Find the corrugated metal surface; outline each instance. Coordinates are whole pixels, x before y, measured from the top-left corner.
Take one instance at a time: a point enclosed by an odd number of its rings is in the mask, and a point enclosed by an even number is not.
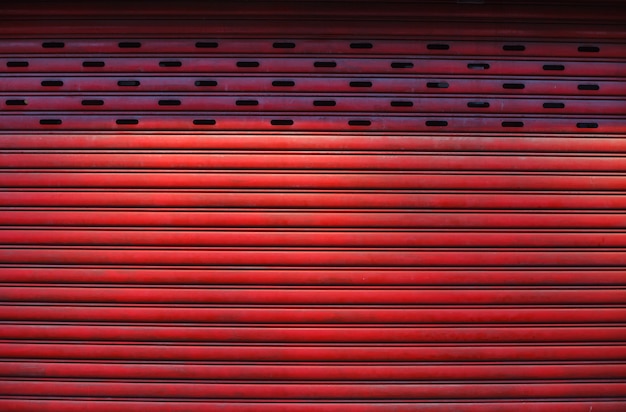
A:
[[[620,2],[318,2],[243,2],[209,3],[179,2],[86,4],[66,2],[3,5],[0,26],[0,141],[1,153],[0,232],[0,409],[4,411],[205,411],[445,411],[624,412],[626,403],[626,11]]]

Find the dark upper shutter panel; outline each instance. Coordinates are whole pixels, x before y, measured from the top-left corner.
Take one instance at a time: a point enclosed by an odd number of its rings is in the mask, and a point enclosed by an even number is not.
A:
[[[288,2],[284,1],[50,3],[36,1],[0,5],[0,410],[5,411],[234,411],[623,412],[626,407],[626,12],[621,2],[433,1]]]

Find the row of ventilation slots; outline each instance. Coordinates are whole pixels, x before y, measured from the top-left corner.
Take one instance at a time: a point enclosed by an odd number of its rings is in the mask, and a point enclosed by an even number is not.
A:
[[[61,80],[44,80],[40,82],[42,87],[63,87],[65,83]],[[272,82],[272,86],[277,87],[295,87],[296,82],[292,80],[276,80]],[[355,88],[368,88],[373,87],[373,83],[370,81],[351,81],[348,86]],[[193,84],[197,87],[216,87],[219,83],[214,80],[198,80]],[[525,83],[503,83],[501,88],[509,90],[520,90],[525,89]],[[137,80],[121,80],[116,83],[120,87],[137,87],[141,85],[141,82]],[[427,88],[436,89],[446,89],[450,87],[449,82],[427,82]],[[578,90],[585,91],[599,91],[601,87],[597,84],[578,84]]]
[[[201,49],[213,49],[219,47],[219,43],[214,41],[201,41],[195,43],[195,47]],[[526,46],[522,44],[506,44],[502,46],[502,51],[513,51],[522,52],[526,50]],[[118,47],[124,49],[132,49],[141,48],[142,43],[134,41],[118,42]],[[276,49],[296,49],[296,42],[273,42],[272,47]],[[431,43],[426,46],[428,50],[432,50],[443,51],[452,49],[449,44],[441,43]],[[374,49],[374,44],[370,42],[354,42],[349,44],[351,49]],[[600,52],[600,47],[596,46],[583,45],[578,47],[578,52],[585,53],[596,53]],[[65,47],[65,43],[58,41],[42,42],[42,48],[52,49]]]
[[[294,121],[291,119],[272,119],[269,123],[273,126],[289,126],[294,125]],[[429,120],[424,122],[427,127],[444,127],[448,126],[448,121],[442,120]],[[346,122],[350,126],[361,126],[366,127],[371,125],[371,120],[353,119]],[[517,128],[524,127],[524,122],[518,121],[503,121],[500,126],[507,128]],[[599,124],[594,122],[580,122],[575,125],[580,129],[594,129],[599,127]],[[47,118],[39,120],[40,125],[60,125],[64,122],[60,119],[54,119]],[[195,119],[192,121],[194,125],[216,125],[217,121],[214,119]],[[139,125],[139,119],[126,119],[117,119],[115,124],[122,125]]]
[[[237,61],[235,65],[239,68],[256,68],[260,67],[260,63],[257,61]],[[316,68],[336,68],[338,64],[334,61],[315,61],[312,65]],[[182,62],[177,60],[166,60],[159,62],[159,67],[169,67],[173,68],[182,67]],[[414,67],[414,64],[410,62],[391,62],[390,67],[394,69],[410,69]],[[86,68],[101,68],[105,67],[105,61],[83,61],[82,66]],[[29,67],[29,61],[9,61],[5,64],[10,68],[22,68]],[[468,63],[467,68],[471,70],[486,70],[490,68],[489,63]],[[543,70],[548,71],[565,71],[565,66],[561,64],[543,64]]]

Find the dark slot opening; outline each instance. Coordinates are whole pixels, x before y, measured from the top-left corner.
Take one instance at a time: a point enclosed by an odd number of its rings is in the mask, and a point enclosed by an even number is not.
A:
[[[490,65],[486,63],[470,63],[467,65],[468,69],[475,70],[486,70],[490,68]]]
[[[63,48],[65,47],[65,43],[63,42],[43,42],[42,45],[43,48]]]
[[[556,102],[547,102],[543,104],[543,108],[550,109],[561,109],[565,108],[565,104],[564,103]]]
[[[27,105],[27,104],[26,100],[22,99],[10,99],[5,101],[6,105],[13,106],[23,106]]]
[[[352,81],[349,83],[350,87],[372,87],[372,82],[368,81]]]
[[[371,121],[369,120],[349,120],[348,123],[351,126],[369,126],[371,125]]]
[[[391,68],[406,69],[415,67],[414,66],[414,64],[410,62],[392,62],[391,64]]]
[[[105,62],[101,61],[84,61],[82,64],[83,67],[93,67],[100,68],[105,66]]]
[[[336,101],[332,100],[315,100],[313,103],[314,106],[322,106],[329,107],[336,106]]]
[[[413,107],[413,105],[414,105],[412,101],[391,101],[390,105],[393,107]]]
[[[182,66],[182,62],[180,61],[160,61],[159,64],[160,67],[180,67]]]
[[[277,80],[272,82],[272,86],[279,87],[291,87],[295,86],[295,82],[294,81],[286,80]]]
[[[101,106],[105,103],[104,102],[103,100],[92,99],[94,100],[82,100],[81,104],[84,106]]]
[[[46,87],[63,86],[64,84],[64,82],[59,80],[45,80],[41,82],[41,85]]]
[[[596,84],[579,84],[578,86],[578,90],[585,90],[596,91],[600,89],[600,86]]]
[[[196,48],[216,48],[218,47],[218,43],[216,42],[196,42],[195,45]]]
[[[592,122],[579,122],[581,123],[577,123],[577,128],[586,129],[591,129],[598,128],[598,123]]]
[[[237,106],[256,106],[259,104],[258,100],[237,100],[236,103]]]
[[[579,52],[588,52],[595,53],[600,52],[600,48],[596,46],[581,46],[577,48]]]
[[[428,82],[427,85],[428,88],[437,88],[444,89],[449,87],[449,83],[445,82]]]
[[[119,42],[118,45],[119,48],[139,48],[141,47],[141,43],[139,42]]]
[[[292,42],[277,42],[273,43],[273,48],[282,49],[292,49],[296,47],[296,44]]]
[[[430,120],[425,122],[426,126],[433,127],[437,126],[440,127],[448,126],[448,122],[446,121],[436,120]]]
[[[179,106],[181,105],[181,101],[180,100],[172,99],[166,99],[164,100],[160,100],[158,101],[158,105],[163,106]]]
[[[433,44],[428,44],[427,47],[428,50],[449,50],[450,48],[451,47],[447,44],[441,44],[435,43]]]
[[[502,49],[505,51],[524,51],[526,50],[526,46],[522,45],[503,45]]]
[[[294,121],[289,119],[274,119],[269,123],[274,126],[289,126],[294,124]]]
[[[523,127],[524,125],[524,123],[519,121],[505,121],[501,123],[502,127]]]
[[[117,119],[116,122],[116,124],[121,125],[136,125],[140,122],[136,119]]]
[[[545,64],[547,65],[543,65],[543,70],[550,71],[562,71],[566,68],[565,67],[564,65],[554,64]]]
[[[373,48],[373,44],[368,42],[354,42],[356,43],[351,43],[350,46],[351,49],[371,49]]]
[[[244,68],[255,68],[260,66],[260,63],[255,61],[238,61],[236,64],[237,67]]]
[[[523,89],[525,88],[525,84],[523,83],[505,83],[501,86],[505,89]]]
[[[197,80],[199,81],[195,81],[195,86],[202,87],[208,87],[217,86],[217,81],[211,80]]]
[[[140,82],[135,80],[121,80],[117,82],[118,87],[119,86],[139,86],[140,84]]]
[[[487,102],[473,101],[475,102],[469,102],[467,103],[467,107],[472,108],[489,108],[491,103]]]
[[[213,119],[197,119],[193,120],[193,122],[194,125],[215,125],[216,123],[217,122]]]
[[[27,61],[8,61],[6,64],[7,67],[27,67],[29,66],[29,62]]]
[[[40,119],[39,123],[41,124],[39,125],[60,125],[62,124],[62,120],[60,119]]]
[[[333,61],[318,61],[314,62],[314,67],[319,68],[335,68],[337,65],[337,63]]]

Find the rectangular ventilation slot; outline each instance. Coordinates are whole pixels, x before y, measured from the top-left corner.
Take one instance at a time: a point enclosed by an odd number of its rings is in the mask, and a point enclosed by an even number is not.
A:
[[[23,106],[27,105],[27,104],[26,100],[22,99],[9,99],[11,100],[6,100],[6,105],[13,106]]]
[[[391,68],[400,69],[409,69],[414,67],[414,64],[410,62],[392,62],[391,64]]]
[[[237,100],[236,103],[237,106],[256,106],[259,104],[258,100]]]
[[[237,67],[242,68],[255,68],[260,66],[260,63],[255,61],[238,61],[236,64]]]
[[[105,66],[105,62],[101,61],[86,61],[82,63],[83,68],[84,67],[91,68],[100,68]]]
[[[65,85],[63,81],[55,80],[45,80],[41,82],[41,86],[48,87],[57,87]]]
[[[314,106],[333,107],[336,106],[336,101],[332,100],[315,100],[313,103]]]
[[[7,67],[15,68],[18,67],[27,67],[29,66],[29,62],[27,61],[8,61],[6,64]]]
[[[373,44],[368,42],[354,42],[356,43],[351,43],[350,46],[351,49],[371,49],[373,48]]]
[[[505,89],[523,89],[525,88],[525,84],[523,83],[505,83],[501,86]]]
[[[93,100],[82,100],[81,104],[84,106],[101,106],[105,103],[104,102],[103,100],[99,100],[95,99]]]
[[[561,109],[565,108],[565,104],[564,103],[552,102],[547,102],[543,104],[543,108],[548,109]]]
[[[218,47],[218,43],[216,42],[196,42],[195,45],[196,48],[216,48]]]
[[[524,124],[523,122],[511,121],[505,121],[501,123],[502,127],[513,128],[519,128],[524,126]]]
[[[486,63],[469,63],[467,66],[468,69],[475,70],[486,70],[490,68],[490,65]]]
[[[178,61],[160,61],[159,64],[160,67],[180,67],[182,66],[182,62]]]
[[[62,124],[62,120],[60,119],[40,119],[39,123],[41,124],[39,125],[60,125]]]
[[[43,42],[42,45],[43,48],[63,48],[65,47],[65,43],[63,42]]]
[[[116,122],[116,124],[121,125],[136,125],[140,122],[136,119],[117,119]]]
[[[449,83],[445,82],[428,82],[427,84],[427,88],[432,88],[445,89],[449,87]]]
[[[319,68],[334,68],[337,66],[336,62],[330,61],[318,61],[314,62],[314,67]]]
[[[119,86],[139,86],[140,84],[140,82],[135,80],[120,80],[122,81],[118,81],[117,84]]]
[[[592,122],[579,122],[581,123],[577,123],[577,128],[584,129],[594,129],[599,127],[598,123]]]
[[[393,101],[389,104],[393,107],[413,107],[413,102],[409,101]]]
[[[526,46],[522,45],[503,45],[502,49],[505,51],[524,51],[526,50]]]
[[[217,81],[211,80],[199,80],[194,82],[195,86],[202,87],[213,87],[218,85]]]
[[[353,126],[369,126],[371,125],[371,121],[367,120],[349,120],[348,123],[348,125]]]
[[[294,121],[289,119],[274,119],[269,123],[274,126],[289,126],[294,124]]]
[[[592,53],[596,53],[600,52],[600,48],[596,46],[581,46],[577,48],[579,52]]]
[[[169,100],[159,100],[158,103],[159,106],[178,106],[182,105],[180,100],[172,99]]]
[[[272,86],[277,87],[291,87],[295,86],[295,82],[294,81],[282,80],[277,80],[272,82]]]
[[[564,65],[552,64],[546,64],[548,65],[543,65],[543,70],[550,71],[562,71],[566,68],[565,67]]]
[[[197,119],[193,120],[193,122],[194,125],[215,125],[216,123],[217,122],[213,119]]]
[[[372,87],[372,82],[368,81],[353,81],[349,83],[350,87],[353,87],[358,88],[356,87],[365,88]]]
[[[427,47],[428,50],[449,50],[450,48],[451,47],[447,44],[443,44],[435,43],[433,44],[428,44]]]
[[[292,49],[296,47],[295,43],[291,42],[277,42],[273,43],[273,48],[280,49]]]
[[[443,127],[448,126],[448,122],[447,121],[443,121],[437,120],[438,121],[431,120],[425,122],[426,126],[433,127]]]
[[[490,107],[490,103],[488,102],[483,102],[478,101],[474,102],[469,102],[467,103],[467,107],[472,108],[488,108]]]
[[[119,42],[118,45],[119,48],[139,48],[141,47],[141,43],[139,42]]]
[[[579,84],[578,86],[578,90],[595,91],[599,90],[600,88],[600,86],[596,84]]]

